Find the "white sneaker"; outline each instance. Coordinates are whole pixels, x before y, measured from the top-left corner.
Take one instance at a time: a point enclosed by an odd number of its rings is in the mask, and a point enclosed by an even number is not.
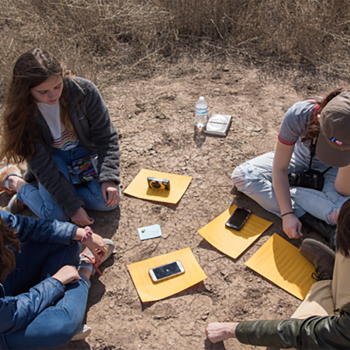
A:
[[[91,327],[86,324],[85,323],[80,331],[76,334],[75,334],[71,340],[71,342],[73,342],[85,339],[86,338],[90,335],[92,330]]]

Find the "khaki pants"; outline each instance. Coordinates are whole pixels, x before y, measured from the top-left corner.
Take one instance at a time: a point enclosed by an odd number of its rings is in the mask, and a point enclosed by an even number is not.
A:
[[[335,264],[333,275],[333,280],[321,281],[314,283],[305,299],[292,316],[292,318],[296,318],[303,319],[314,315],[325,316],[334,314],[334,310],[339,308],[350,301],[350,281],[349,277],[350,265],[350,258],[345,258],[341,253],[336,253]]]
[[[333,276],[332,280],[321,281],[314,283],[305,299],[291,317],[292,318],[304,319],[308,317],[316,315],[321,316],[325,316],[334,314],[334,310],[339,308],[350,301],[350,281],[349,277],[350,265],[350,258],[346,258],[338,252],[336,254]]]

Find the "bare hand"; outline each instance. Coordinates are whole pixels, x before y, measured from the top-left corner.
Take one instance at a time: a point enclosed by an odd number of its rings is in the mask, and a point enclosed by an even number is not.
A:
[[[289,238],[294,239],[296,239],[302,237],[303,235],[301,231],[302,225],[298,218],[293,214],[288,214],[290,215],[287,215],[282,218],[283,222],[283,230]]]
[[[118,186],[112,181],[106,181],[101,184],[101,188],[104,200],[106,201],[106,206],[111,207],[115,206],[119,201],[120,197],[119,190]]]
[[[238,325],[238,323],[223,323],[215,322],[207,325],[206,330],[206,334],[209,340],[213,343],[221,342],[230,338],[236,338],[236,334],[235,332]]]
[[[88,216],[88,215],[84,209],[84,208],[80,207],[77,211],[72,217],[71,215],[71,221],[75,224],[79,226],[85,226],[92,225],[94,222],[94,220]]]
[[[66,284],[78,282],[80,279],[80,277],[76,268],[77,267],[67,265],[63,267],[53,276],[51,276],[61,282],[62,284],[66,285]]]
[[[86,247],[88,247],[93,254],[97,259],[98,260],[102,259],[107,252],[107,247],[102,237],[94,233],[93,235],[89,237],[87,241],[84,243]]]

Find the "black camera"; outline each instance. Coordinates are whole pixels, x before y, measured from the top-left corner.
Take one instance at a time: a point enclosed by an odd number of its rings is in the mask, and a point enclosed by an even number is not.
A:
[[[290,186],[294,186],[315,189],[321,191],[323,188],[324,182],[324,178],[323,173],[320,172],[316,170],[308,169],[303,172],[299,173],[292,173],[288,175],[289,182]]]

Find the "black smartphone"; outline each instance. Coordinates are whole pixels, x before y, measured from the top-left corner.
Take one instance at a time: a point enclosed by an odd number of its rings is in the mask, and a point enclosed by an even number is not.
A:
[[[240,230],[248,218],[250,216],[251,212],[249,209],[241,208],[242,207],[237,207],[228,220],[225,225],[230,228],[237,230]]]

